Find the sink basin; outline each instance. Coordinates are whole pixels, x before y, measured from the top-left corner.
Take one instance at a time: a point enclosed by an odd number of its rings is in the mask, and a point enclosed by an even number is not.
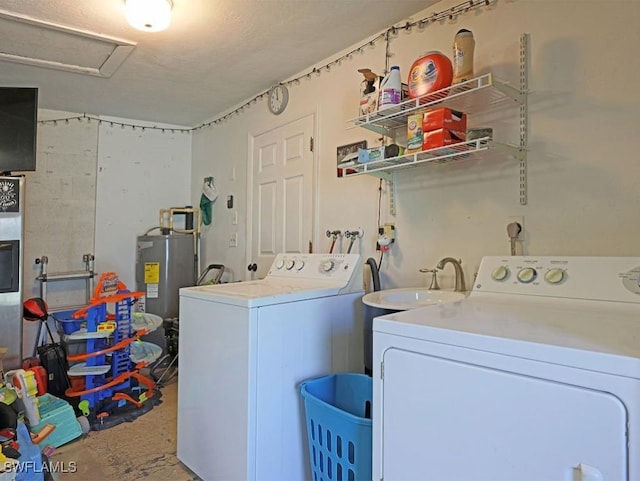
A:
[[[364,304],[375,307],[392,310],[407,310],[434,304],[461,300],[466,297],[466,293],[444,290],[431,290],[424,288],[397,288],[378,291],[367,294],[362,298]]]

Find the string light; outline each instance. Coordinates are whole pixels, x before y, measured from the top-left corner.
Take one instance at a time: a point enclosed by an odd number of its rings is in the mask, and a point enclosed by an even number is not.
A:
[[[390,56],[389,49],[390,36],[397,36],[400,29],[410,33],[416,25],[420,31],[430,24],[437,22],[453,21],[460,15],[467,13],[472,9],[495,6],[498,0],[464,0],[466,1],[440,12],[434,12],[429,16],[413,22],[407,21],[403,26],[392,26],[374,38],[336,59],[322,66],[315,67],[310,71],[298,77],[285,82],[280,82],[280,84],[287,86],[300,84],[301,79],[311,80],[313,74],[320,76],[323,69],[330,73],[332,66],[341,65],[343,61],[352,59],[356,53],[363,54],[366,47],[375,47],[377,40],[386,39],[386,50],[385,55],[387,63]],[[106,121],[94,116],[84,114],[66,118],[38,121],[38,123],[57,126],[57,122],[63,121],[68,125],[71,119],[82,123],[83,119],[87,119],[87,123],[91,123],[92,119],[100,125],[106,122],[112,127],[116,125],[121,127],[121,129],[130,128],[135,131],[136,128],[141,128],[143,132],[147,130],[155,130],[164,133],[169,129],[155,126],[148,126],[110,121]],[[188,133],[212,126],[220,124],[247,109],[252,105],[263,99],[268,95],[268,91],[264,91],[224,115],[206,123],[201,124],[195,127],[188,128],[170,129],[172,133]]]
[[[163,132],[169,130],[165,127],[149,126],[144,126],[130,123],[126,123],[114,121],[109,121],[101,119],[99,117],[83,113],[84,114],[70,117],[46,120],[39,120],[38,123],[42,125],[50,125],[57,126],[59,122],[64,122],[65,125],[69,125],[71,121],[76,120],[81,124],[85,118],[88,124],[96,122],[100,125],[104,124],[111,127],[118,126],[122,129],[129,128],[133,130],[140,129],[143,131],[150,130],[157,130]],[[195,129],[192,128],[186,128],[182,129],[172,129],[172,133],[175,131],[189,132]]]

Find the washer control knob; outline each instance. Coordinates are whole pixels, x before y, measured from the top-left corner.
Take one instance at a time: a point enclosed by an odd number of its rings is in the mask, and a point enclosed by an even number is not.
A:
[[[276,263],[276,269],[279,270],[284,266],[284,260],[281,258],[280,257]]]
[[[301,260],[298,260],[296,264],[296,268],[298,271],[302,270],[305,264],[305,262]]]
[[[537,277],[537,273],[535,269],[530,267],[527,267],[520,270],[517,275],[518,280],[523,283],[529,283],[533,282],[536,278]]]
[[[544,277],[546,282],[550,284],[558,284],[565,279],[565,271],[560,268],[552,268],[546,272]]]
[[[498,267],[494,269],[491,275],[492,279],[496,281],[502,281],[506,279],[508,277],[509,273],[509,269],[505,266],[498,266]]]
[[[295,265],[295,261],[293,260],[289,260],[287,261],[286,262],[285,267],[287,270],[291,270],[294,266]]]
[[[332,260],[326,260],[320,264],[320,271],[323,272],[327,273],[332,271],[335,265],[334,261]]]

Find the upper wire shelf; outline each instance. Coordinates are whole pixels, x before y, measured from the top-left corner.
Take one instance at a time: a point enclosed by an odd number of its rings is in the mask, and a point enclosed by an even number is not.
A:
[[[524,100],[525,93],[502,81],[495,78],[492,73],[487,73],[464,82],[412,99],[407,100],[399,104],[385,107],[375,112],[349,120],[353,127],[365,128],[385,136],[393,136],[396,130],[402,128],[406,129],[406,116],[415,111],[436,107],[445,104],[449,108],[470,113],[479,109],[485,110],[492,104],[509,99],[521,104]]]

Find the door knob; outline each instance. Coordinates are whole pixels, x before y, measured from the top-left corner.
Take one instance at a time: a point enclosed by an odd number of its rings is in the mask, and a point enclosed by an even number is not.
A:
[[[254,272],[258,271],[257,270],[257,264],[255,263],[253,263],[248,265],[248,270]]]

